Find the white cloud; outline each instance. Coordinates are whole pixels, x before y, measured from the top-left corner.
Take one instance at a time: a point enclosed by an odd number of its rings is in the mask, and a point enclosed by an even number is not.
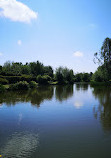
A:
[[[22,45],[22,41],[20,40],[18,40],[17,43],[19,46]]]
[[[82,57],[83,56],[83,52],[79,51],[75,51],[77,52],[74,52],[73,56],[78,57]]]
[[[32,10],[26,5],[22,3],[17,1],[18,0],[0,0],[0,17],[4,17],[8,18],[13,21],[23,22],[28,23],[30,23],[32,19],[37,19],[37,13]]]

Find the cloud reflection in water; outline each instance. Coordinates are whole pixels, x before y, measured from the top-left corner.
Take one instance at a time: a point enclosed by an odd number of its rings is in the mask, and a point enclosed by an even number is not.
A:
[[[4,156],[2,157],[11,158],[26,158],[30,157],[33,152],[36,151],[37,148],[39,144],[39,139],[38,134],[31,133],[27,132],[23,132],[19,133],[14,133],[8,140],[4,147],[0,150],[3,153],[0,153]]]

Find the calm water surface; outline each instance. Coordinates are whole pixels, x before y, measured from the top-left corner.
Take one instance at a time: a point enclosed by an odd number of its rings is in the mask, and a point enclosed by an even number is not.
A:
[[[100,87],[92,88],[88,85],[81,85],[77,84],[73,86],[54,86],[40,87],[36,90],[23,92],[9,92],[0,94],[0,154],[3,155],[3,158],[111,158],[111,87]]]

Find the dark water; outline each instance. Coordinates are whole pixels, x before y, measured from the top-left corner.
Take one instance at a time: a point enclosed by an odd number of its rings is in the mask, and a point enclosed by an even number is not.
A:
[[[0,95],[0,154],[3,155],[3,158],[111,158],[111,87],[100,87],[92,88],[88,85],[78,85],[71,86],[58,86],[40,87],[36,90],[24,92],[8,92]]]

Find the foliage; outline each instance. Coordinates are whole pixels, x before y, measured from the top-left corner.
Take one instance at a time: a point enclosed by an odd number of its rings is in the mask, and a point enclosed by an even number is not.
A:
[[[23,64],[20,62],[12,62],[8,61],[4,63],[3,68],[1,65],[0,68],[0,74],[4,76],[19,76],[28,75],[32,76],[45,75],[50,75],[48,76],[53,77],[53,70],[51,66],[44,66],[41,62],[37,61],[38,62],[32,62],[24,64]]]
[[[4,77],[8,80],[9,84],[15,83],[20,81],[21,79],[21,77],[19,76],[6,76]]]
[[[50,75],[48,76],[53,77],[53,70],[51,66],[45,66],[44,69],[44,75]]]
[[[51,82],[51,77],[47,75],[42,75],[44,76],[38,75],[37,78],[37,82],[40,84],[48,84],[49,82],[50,80]]]
[[[91,78],[93,73],[91,72],[89,73],[77,73],[74,77],[74,81],[77,82],[90,82]]]
[[[98,63],[102,64],[101,65],[94,74],[92,78],[94,81],[98,81],[100,82],[105,81],[105,82],[110,80],[111,78],[111,40],[110,38],[106,38],[103,43],[102,48],[101,46],[101,51],[99,53],[95,53],[94,55],[96,60],[97,58]]]
[[[4,84],[2,85],[8,84],[8,80],[4,79],[5,78],[0,78],[0,84]]]
[[[101,63],[101,65],[108,63],[111,63],[111,39],[107,37],[104,41],[101,48],[100,52],[97,52],[93,55],[95,56],[94,61],[94,62],[98,61],[96,62]]]
[[[3,67],[2,68],[2,74],[5,75],[13,75],[17,76],[21,74],[21,67],[22,63],[17,63],[16,61],[16,63],[8,61],[6,62],[5,62]]]
[[[73,74],[73,70],[71,70],[65,67],[66,68],[62,67],[58,67],[60,68],[57,68],[55,73],[55,77],[59,84],[68,83],[73,83],[73,79],[74,75]]]
[[[0,93],[5,91],[5,87],[1,84],[0,85]]]
[[[93,80],[99,82],[105,81],[104,82],[111,80],[110,79],[110,73],[109,75],[108,71],[104,65],[103,65],[99,67],[98,67],[97,71],[93,74],[92,79]]]
[[[58,83],[58,81],[52,82],[54,81],[49,81],[49,84],[52,85],[57,85]]]
[[[77,82],[82,82],[82,73],[77,73],[74,77],[74,81]]]
[[[111,66],[110,68],[111,64],[109,67],[108,65],[108,69],[106,66],[108,63],[104,64],[103,65],[98,67],[97,71],[93,74],[92,79],[93,81],[100,82],[106,82],[110,80],[111,78],[111,72],[110,74],[111,70]]]
[[[28,90],[29,88],[29,83],[28,83],[25,81],[21,81],[14,84],[11,84],[9,87],[10,90]]]
[[[24,75],[20,76],[0,76],[0,77],[5,79],[10,83],[8,84],[16,83],[20,81],[25,81],[29,82],[33,80],[34,81],[36,81],[36,77],[32,77],[31,75]]]
[[[56,69],[55,73],[55,75],[51,66],[44,66],[41,62],[37,61],[38,62],[32,62],[24,64],[23,64],[20,62],[14,62],[6,61],[3,66],[0,66],[0,78],[6,79],[7,80],[9,84],[13,84],[22,81],[26,81],[29,83],[32,81],[38,82],[40,84],[72,84],[75,82],[89,82],[91,79],[92,73],[79,73],[74,76],[73,70],[66,67],[61,67],[61,66]]]
[[[30,88],[37,88],[37,84],[38,85],[35,81],[31,81],[30,84]]]
[[[29,82],[32,81],[36,81],[36,77],[29,75],[23,75],[21,76],[20,77],[20,81],[25,81]]]
[[[21,74],[30,75],[31,75],[31,68],[29,64],[27,63],[24,65],[22,65],[21,70]]]
[[[32,62],[29,64],[31,69],[31,73],[35,76],[40,75],[38,74],[42,75],[43,73],[43,64],[38,61],[36,62]]]

